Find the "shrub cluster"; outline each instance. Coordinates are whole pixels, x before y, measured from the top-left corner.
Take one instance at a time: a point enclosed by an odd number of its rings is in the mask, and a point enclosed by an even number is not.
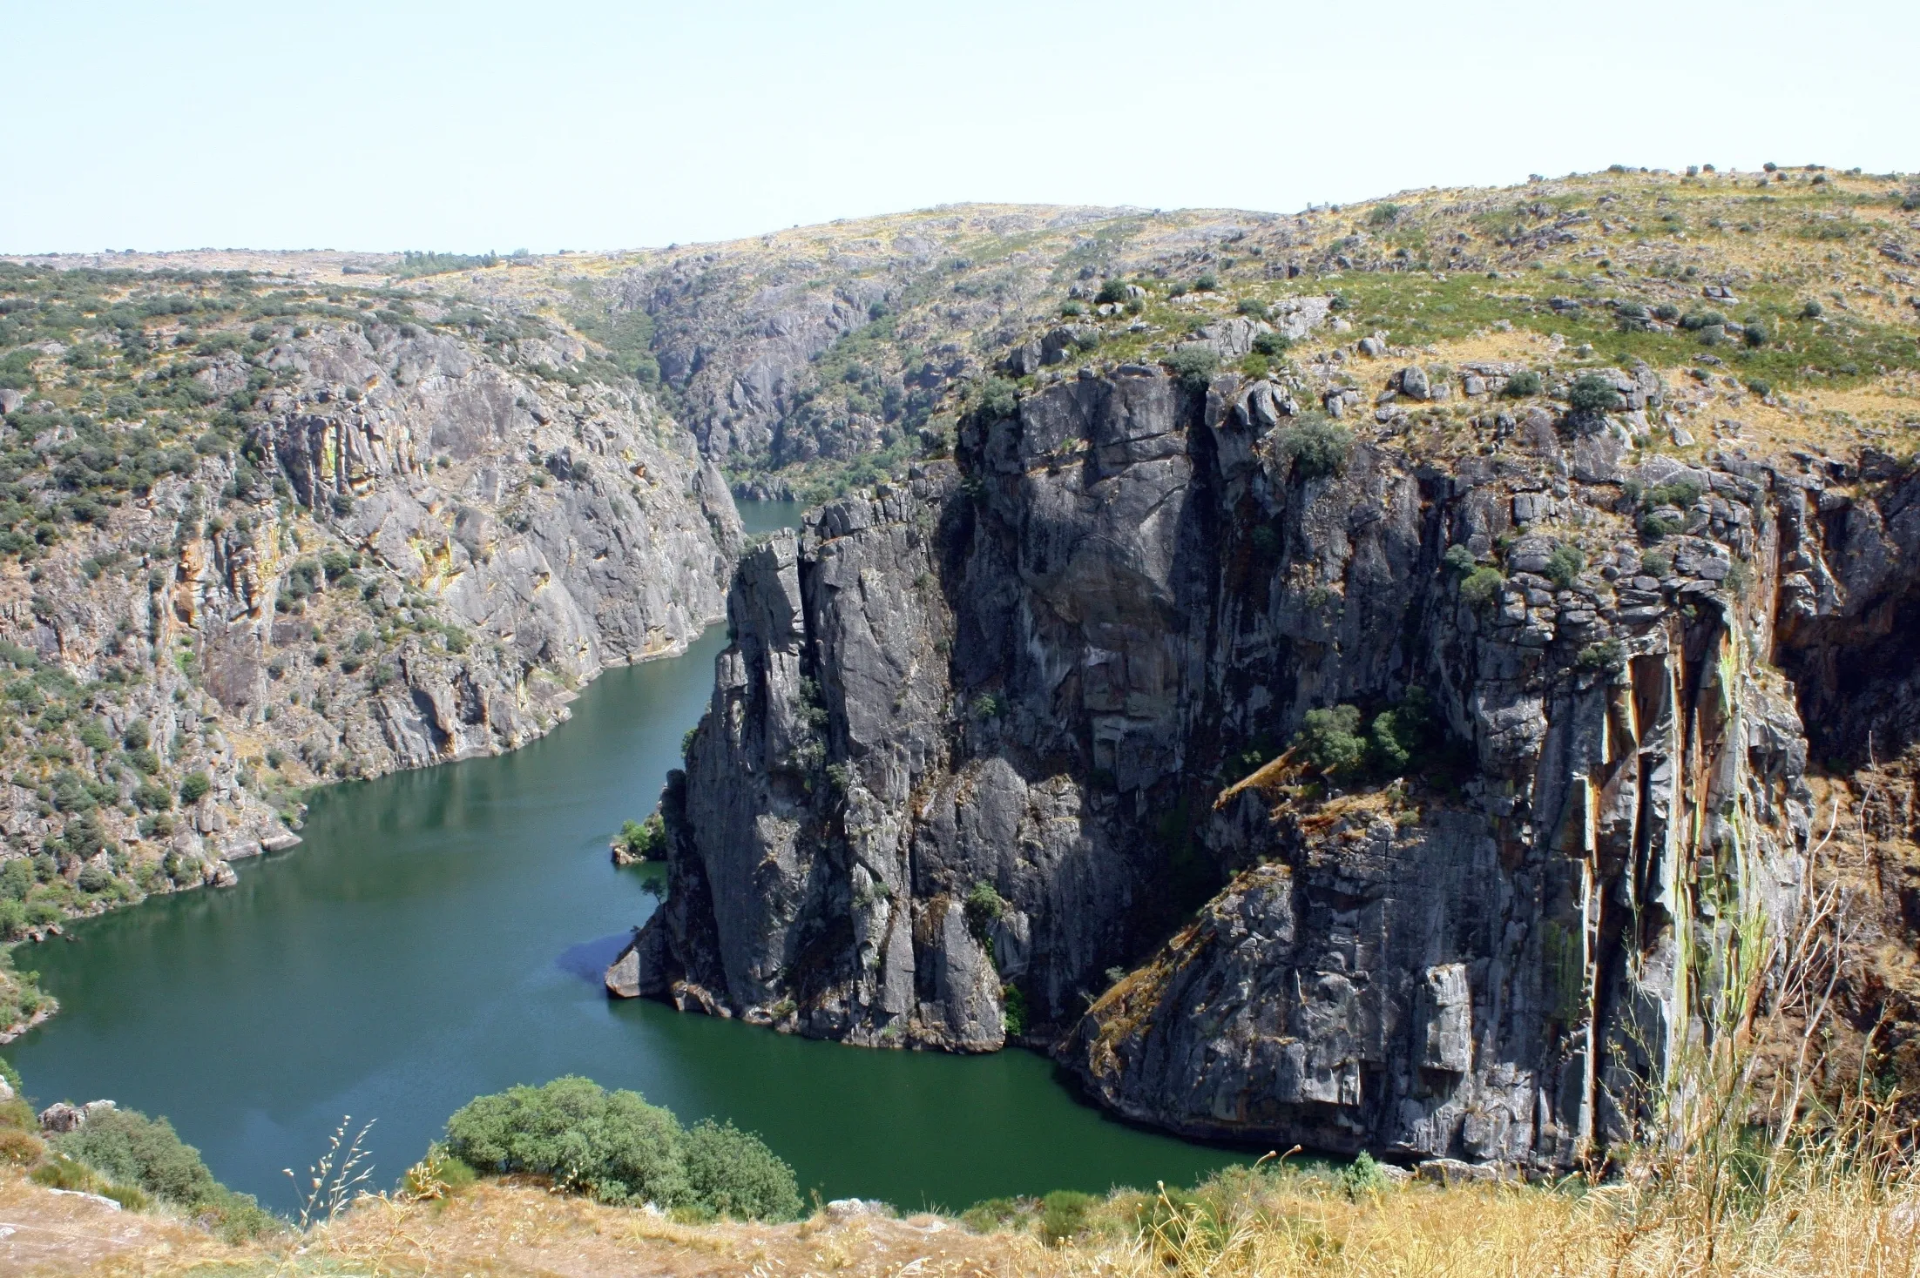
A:
[[[1575,412],[1594,413],[1617,411],[1622,405],[1621,397],[1613,385],[1605,378],[1593,373],[1581,375],[1572,385],[1568,395],[1569,405]]]
[[[92,1173],[106,1182],[104,1188],[123,1201],[138,1204],[141,1196],[186,1210],[212,1224],[217,1232],[230,1239],[255,1236],[279,1228],[279,1222],[249,1195],[238,1194],[217,1182],[196,1149],[182,1142],[166,1118],[152,1119],[133,1109],[96,1111],[77,1129],[53,1137],[49,1143],[55,1158],[35,1171],[35,1179],[59,1186]]]
[[[1424,691],[1415,687],[1400,701],[1375,716],[1363,730],[1363,711],[1350,703],[1309,711],[1292,745],[1308,764],[1337,777],[1354,778],[1367,776],[1392,777],[1404,775],[1428,742],[1432,729],[1431,705]]]
[[[616,839],[619,846],[630,856],[640,860],[650,860],[664,858],[667,840],[662,815],[656,811],[639,823],[628,819],[623,825]]]
[[[1344,469],[1352,447],[1352,435],[1348,430],[1320,414],[1310,413],[1295,419],[1275,435],[1275,446],[1279,455],[1291,463],[1295,471],[1309,479],[1325,478],[1339,473]]]
[[[566,1076],[539,1087],[519,1086],[468,1102],[447,1123],[447,1151],[484,1174],[526,1173],[550,1178],[556,1185],[611,1204],[654,1203],[664,1208],[747,1219],[787,1220],[800,1215],[801,1201],[792,1169],[754,1135],[708,1120],[686,1130],[667,1109],[647,1104],[636,1091],[608,1091],[585,1078]]]
[[[1219,368],[1219,356],[1211,347],[1200,343],[1193,343],[1176,348],[1165,360],[1166,365],[1182,385],[1197,393],[1204,393]]]

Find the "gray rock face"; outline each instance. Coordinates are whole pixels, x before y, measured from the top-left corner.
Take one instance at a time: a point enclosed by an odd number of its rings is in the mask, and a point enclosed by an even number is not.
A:
[[[1356,446],[1337,477],[1302,474],[1276,442],[1287,417],[1271,387],[1224,378],[1202,397],[1146,366],[1039,390],[1009,418],[963,422],[955,471],[937,467],[898,490],[833,505],[743,563],[728,606],[735,643],[718,661],[714,702],[666,799],[672,894],[638,945],[643,991],[813,1036],[988,1051],[1013,1032],[1054,1047],[1100,1101],[1133,1118],[1193,1134],[1557,1168],[1624,1129],[1610,1099],[1695,1023],[1682,996],[1700,954],[1679,935],[1719,937],[1741,911],[1787,921],[1806,865],[1805,737],[1790,688],[1764,670],[1846,642],[1848,573],[1866,599],[1905,598],[1920,574],[1897,484],[1867,517],[1829,511],[1776,471],[1698,470],[1701,499],[1662,579],[1643,576],[1629,489],[1672,482],[1671,462],[1643,466],[1530,418],[1523,452],[1437,472],[1384,447]],[[1461,782],[1450,791],[1338,785],[1314,798],[1286,788],[1280,751],[1312,708],[1345,702],[1374,712],[1424,692]],[[1515,512],[1583,526],[1587,571],[1556,582],[1552,539],[1516,533]],[[1502,587],[1476,606],[1442,560],[1450,545],[1505,557]],[[1230,761],[1272,761],[1243,784],[1224,784]],[[1774,591],[1807,634],[1771,622]],[[1849,566],[1823,570],[1818,545]],[[1754,512],[1784,500],[1777,525]]]

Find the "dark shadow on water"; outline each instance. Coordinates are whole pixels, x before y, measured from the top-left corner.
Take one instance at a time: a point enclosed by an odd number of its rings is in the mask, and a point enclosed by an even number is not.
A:
[[[630,931],[574,945],[563,951],[555,960],[556,966],[563,971],[587,981],[598,988],[604,985],[605,971],[633,937]]]

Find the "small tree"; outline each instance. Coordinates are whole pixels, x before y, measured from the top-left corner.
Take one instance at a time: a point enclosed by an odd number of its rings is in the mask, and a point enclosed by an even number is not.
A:
[[[1576,546],[1564,542],[1555,546],[1548,557],[1547,574],[1562,589],[1570,588],[1579,574],[1585,567],[1585,556]]]
[[[802,1203],[793,1169],[755,1135],[738,1130],[730,1123],[718,1124],[706,1119],[689,1130],[683,1140],[683,1156],[688,1186],[701,1205],[718,1215],[748,1220],[786,1221],[802,1215]]]
[[[1540,394],[1542,389],[1542,379],[1539,373],[1532,370],[1522,370],[1510,376],[1503,389],[1503,394],[1513,398],[1522,398]]]
[[[1013,383],[1001,378],[990,378],[983,387],[980,400],[980,412],[990,419],[1000,419],[1013,416],[1018,406],[1018,392]]]
[[[1308,711],[1304,717],[1302,730],[1295,737],[1294,745],[1311,765],[1337,775],[1357,773],[1367,762],[1367,741],[1360,735],[1361,713],[1357,705],[1341,704],[1333,707]]]
[[[1127,285],[1123,279],[1113,278],[1105,281],[1096,296],[1096,302],[1104,304],[1114,304],[1127,302],[1129,295]]]
[[[1340,473],[1344,468],[1352,448],[1352,436],[1345,428],[1318,414],[1307,414],[1279,433],[1275,444],[1279,454],[1291,462],[1297,472],[1307,479],[1325,478]]]
[[[1586,373],[1576,379],[1569,391],[1568,402],[1573,410],[1580,413],[1601,413],[1615,411],[1622,406],[1620,395],[1613,385],[1605,378],[1593,373]]]
[[[1205,391],[1219,368],[1219,356],[1213,348],[1202,343],[1192,343],[1176,348],[1166,359],[1165,364],[1182,385],[1196,393]]]

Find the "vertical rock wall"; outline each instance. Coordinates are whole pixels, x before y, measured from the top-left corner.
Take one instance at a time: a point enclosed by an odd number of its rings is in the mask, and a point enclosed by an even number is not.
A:
[[[1280,389],[1226,378],[1201,393],[1147,367],[1044,388],[1008,417],[965,422],[956,466],[821,511],[802,535],[755,551],[735,579],[713,704],[668,795],[672,895],[638,945],[639,988],[689,1007],[853,1042],[992,1050],[1012,1032],[1055,1047],[1098,1099],[1131,1117],[1194,1134],[1560,1167],[1622,1126],[1613,1099],[1662,1069],[1670,1042],[1699,1028],[1729,956],[1790,916],[1807,868],[1806,742],[1795,697],[1849,699],[1847,675],[1814,676],[1821,655],[1900,603],[1916,575],[1904,528],[1899,483],[1866,504],[1824,490],[1828,478],[1730,458],[1693,470],[1657,456],[1634,466],[1605,421],[1529,422],[1502,454],[1427,461],[1392,443],[1353,446],[1338,474],[1310,465]],[[1304,775],[1280,753],[1313,707],[1351,703],[1371,716],[1420,693],[1438,723],[1412,778],[1367,783]],[[1642,542],[1640,509],[1655,491],[1684,532]],[[1500,573],[1482,593],[1462,588],[1474,564]],[[1246,758],[1269,766],[1231,787]]]

